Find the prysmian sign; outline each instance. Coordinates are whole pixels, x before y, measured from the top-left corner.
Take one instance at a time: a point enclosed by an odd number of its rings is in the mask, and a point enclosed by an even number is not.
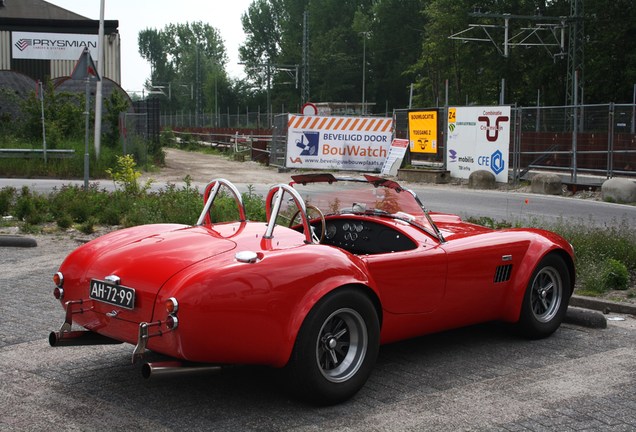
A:
[[[97,45],[98,35],[76,34],[24,32],[14,31],[12,34],[12,58],[17,59],[65,60],[78,60],[85,47],[88,47],[93,57],[97,59]]]

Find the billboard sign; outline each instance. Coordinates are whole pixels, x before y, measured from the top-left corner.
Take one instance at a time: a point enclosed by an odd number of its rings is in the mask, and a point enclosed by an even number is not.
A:
[[[487,170],[494,174],[497,182],[508,182],[510,131],[510,106],[500,106],[498,107],[465,107],[449,108],[448,121],[447,167],[452,177],[468,179],[472,171]]]
[[[417,153],[437,153],[437,111],[412,111],[408,112],[410,151]]]
[[[76,61],[82,54],[85,48],[89,48],[92,58],[97,58],[98,55],[97,48],[98,35],[78,34],[48,33],[14,31],[12,34],[12,58],[17,59],[63,60],[72,60]]]
[[[315,116],[290,115],[288,121],[286,167],[293,168],[329,169],[377,172],[381,170],[388,155],[389,148],[391,143],[393,120],[389,118],[361,117]]]

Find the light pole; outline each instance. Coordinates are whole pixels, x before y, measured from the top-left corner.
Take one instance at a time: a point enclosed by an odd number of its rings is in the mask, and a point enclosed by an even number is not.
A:
[[[371,33],[370,31],[360,32],[363,37],[363,52],[362,75],[362,114],[366,114],[365,98],[366,78],[366,40]]]
[[[96,82],[95,114],[94,143],[96,159],[99,159],[100,153],[102,117],[102,81],[101,79]],[[104,76],[104,50],[103,46],[104,32],[104,18],[105,0],[100,0],[100,17],[98,31],[98,62],[97,66],[98,70],[97,72],[100,78]]]

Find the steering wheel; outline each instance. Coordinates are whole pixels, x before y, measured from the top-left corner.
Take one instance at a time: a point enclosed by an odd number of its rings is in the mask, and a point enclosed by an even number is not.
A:
[[[326,223],[324,215],[321,210],[317,207],[309,204],[306,204],[307,215],[309,216],[309,210],[313,210],[318,214],[317,218],[319,218],[321,223],[321,227],[320,236],[316,236],[313,225],[310,227],[312,232],[312,241],[315,243],[321,243],[324,238],[326,230]],[[291,218],[289,225],[290,229],[295,224],[294,222],[300,213],[300,210],[297,210]]]

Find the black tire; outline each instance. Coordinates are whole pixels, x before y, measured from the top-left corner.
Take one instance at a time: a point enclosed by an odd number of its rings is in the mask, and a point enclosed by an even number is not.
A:
[[[327,295],[317,303],[307,316],[300,329],[287,369],[290,389],[294,395],[303,400],[317,405],[329,405],[339,403],[350,398],[362,388],[369,377],[376,362],[379,346],[379,322],[378,315],[370,299],[361,292],[351,289],[341,289]]]
[[[557,330],[563,320],[566,313],[571,292],[570,277],[567,267],[563,259],[554,253],[543,258],[536,267],[530,279],[524,296],[519,323],[519,328],[522,334],[529,338],[536,339],[547,337]]]

